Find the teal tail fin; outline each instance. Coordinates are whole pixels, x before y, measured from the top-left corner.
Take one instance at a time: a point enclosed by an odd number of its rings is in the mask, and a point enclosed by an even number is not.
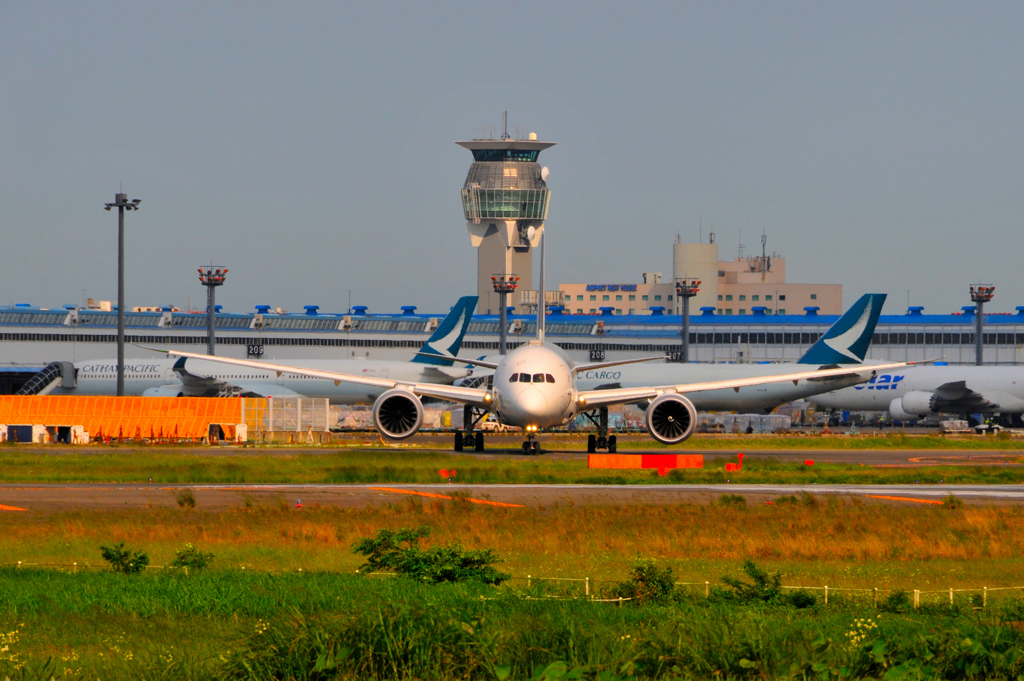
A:
[[[420,348],[420,352],[453,357],[459,353],[463,339],[478,301],[478,296],[467,296],[459,299],[456,304],[424,345]],[[453,366],[452,360],[429,357],[418,355],[411,361],[419,363],[446,366]]]
[[[886,298],[886,294],[865,294],[816,342],[797,363],[804,364],[826,365],[835,364],[854,364],[862,362],[870,345],[881,310]]]

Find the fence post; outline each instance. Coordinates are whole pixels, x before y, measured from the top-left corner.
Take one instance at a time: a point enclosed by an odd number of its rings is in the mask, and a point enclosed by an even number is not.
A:
[[[77,573],[77,562],[74,562],[73,565],[73,572],[76,573]]]
[[[18,569],[21,569],[22,565],[22,561],[18,561]]]
[[[827,605],[828,603],[828,598],[829,588],[826,584],[826,586],[824,586],[824,604]]]
[[[709,581],[705,581],[705,598],[708,599],[709,597]]]
[[[954,601],[954,593],[953,588],[949,588],[949,595],[950,605],[952,608]]]
[[[877,609],[878,601],[878,589],[876,586],[873,591],[874,591],[873,598],[873,604]]]
[[[914,592],[914,609],[918,609],[920,602],[920,590],[915,589]]]
[[[528,575],[527,579],[528,581],[527,585],[528,589],[531,588],[532,584],[532,575]]]
[[[590,594],[590,582],[589,577],[585,577],[585,595],[589,596]]]
[[[983,587],[983,608],[987,608],[987,587]]]
[[[621,609],[623,602],[623,598],[624,597],[620,596],[618,598],[618,607],[620,607]]]

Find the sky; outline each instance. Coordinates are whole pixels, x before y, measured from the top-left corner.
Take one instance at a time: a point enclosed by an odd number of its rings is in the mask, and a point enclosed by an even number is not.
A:
[[[551,204],[547,224],[549,282],[639,282],[643,271],[671,272],[673,240],[695,241],[715,231],[723,260],[759,250],[762,231],[771,250],[786,257],[789,281],[843,284],[846,305],[867,291],[889,293],[886,313],[903,313],[908,302],[942,314],[969,304],[969,283],[996,285],[991,311],[1012,311],[1024,302],[1024,39],[1024,3],[880,2],[785,3],[413,2],[241,3],[0,2],[0,304],[79,305],[85,297],[116,299],[116,215],[101,209],[121,187],[142,209],[127,216],[126,305],[206,305],[196,267],[211,263],[230,268],[217,300],[227,311],[252,311],[255,305],[340,312],[357,303],[387,313],[409,304],[434,313],[475,291],[476,255],[468,237],[459,196],[472,156],[453,141],[501,133],[502,112],[508,110],[510,133],[558,142],[539,157],[550,170]]]

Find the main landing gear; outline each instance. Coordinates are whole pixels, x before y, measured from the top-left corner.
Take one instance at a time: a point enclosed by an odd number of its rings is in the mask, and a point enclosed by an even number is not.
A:
[[[488,412],[485,410],[477,409],[467,404],[464,408],[464,418],[463,416],[464,429],[456,432],[454,438],[454,451],[462,451],[465,449],[473,449],[478,452],[484,452],[484,432],[475,432],[475,428],[486,416]]]
[[[606,450],[610,453],[616,453],[617,449],[617,438],[614,434],[609,436],[608,417],[608,411],[607,407],[602,407],[597,410],[588,412],[583,412],[583,415],[597,427],[598,431],[597,435],[591,434],[588,437],[588,453],[595,453],[598,449]]]

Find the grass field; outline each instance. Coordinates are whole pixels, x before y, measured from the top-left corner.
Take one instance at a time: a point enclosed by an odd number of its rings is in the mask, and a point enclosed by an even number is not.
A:
[[[1024,671],[1024,640],[1018,628],[1023,613],[1021,601],[1004,601],[979,611],[967,602],[954,606],[932,604],[916,610],[883,611],[866,602],[834,595],[827,606],[820,598],[801,610],[785,604],[739,603],[714,592],[710,598],[682,590],[666,603],[616,605],[584,599],[561,600],[538,585],[492,588],[469,585],[422,585],[402,577],[380,578],[320,573],[267,575],[217,571],[195,574],[126,576],[109,573],[58,573],[53,571],[0,569],[0,674],[16,679],[139,679],[339,679],[774,678],[974,678],[1015,678]]]
[[[0,483],[57,482],[137,482],[172,483],[373,483],[396,482],[420,483],[440,481],[439,470],[457,469],[459,483],[480,483],[721,483],[728,479],[752,483],[940,483],[1024,483],[1024,466],[939,466],[908,469],[883,469],[856,464],[817,464],[813,467],[761,458],[746,460],[742,473],[725,476],[725,462],[736,462],[735,454],[705,452],[705,467],[701,470],[678,470],[660,477],[655,470],[588,470],[584,461],[563,456],[526,457],[501,454],[468,455],[417,448],[370,448],[276,449],[172,447],[164,446],[138,447],[127,446],[71,448],[0,447]],[[1005,451],[1007,461],[1020,462],[1021,455]]]
[[[652,557],[675,569],[683,581],[711,581],[746,557],[783,571],[790,583],[813,586],[925,589],[1024,585],[1021,563],[1024,552],[1024,508],[1013,506],[968,506],[955,510],[929,505],[908,507],[844,502],[834,498],[813,505],[791,504],[757,505],[748,508],[718,505],[557,507],[546,509],[512,509],[412,498],[388,506],[359,508],[309,507],[297,512],[285,502],[220,511],[161,509],[107,512],[83,511],[46,515],[0,514],[0,562],[101,566],[98,545],[121,541],[149,552],[155,566],[169,562],[174,551],[188,542],[216,554],[218,567],[352,572],[360,562],[349,550],[352,542],[381,528],[427,525],[433,528],[433,541],[461,540],[468,548],[496,547],[514,576],[589,577],[593,580],[621,580],[636,556]]]

